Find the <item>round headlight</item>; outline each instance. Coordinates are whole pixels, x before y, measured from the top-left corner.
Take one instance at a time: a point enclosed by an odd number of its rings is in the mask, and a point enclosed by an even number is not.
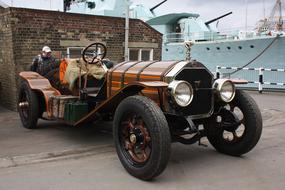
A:
[[[226,79],[219,79],[214,82],[214,88],[217,92],[220,99],[223,101],[228,103],[228,102],[232,101],[235,96],[235,87],[233,83],[230,80]]]
[[[174,100],[179,106],[184,107],[188,106],[191,102],[193,98],[193,90],[192,85],[185,81],[172,81],[169,85],[169,87],[168,87]]]

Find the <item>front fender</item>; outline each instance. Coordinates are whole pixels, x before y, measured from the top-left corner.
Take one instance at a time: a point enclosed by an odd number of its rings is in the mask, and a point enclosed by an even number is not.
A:
[[[105,113],[109,112],[110,113],[114,113],[117,107],[120,103],[121,101],[127,97],[135,95],[142,91],[143,89],[148,88],[164,88],[168,87],[168,84],[164,82],[158,81],[152,81],[150,82],[136,82],[129,84],[123,88],[121,89],[112,96],[103,102],[97,107],[84,117],[73,125],[77,126],[88,122],[89,122],[95,119],[99,112],[100,113]]]

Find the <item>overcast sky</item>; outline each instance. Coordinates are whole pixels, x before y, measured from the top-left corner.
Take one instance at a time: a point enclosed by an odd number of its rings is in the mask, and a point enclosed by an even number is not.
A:
[[[40,9],[57,10],[62,10],[63,8],[63,1],[65,0],[0,0],[1,1],[9,5],[13,4],[14,7],[20,7],[35,8]]]
[[[276,0],[169,0],[156,10],[157,15],[165,14],[175,12],[187,12],[196,13],[200,14],[201,18],[206,21],[219,16],[228,12],[233,11],[233,14],[223,19],[219,23],[219,28],[222,29],[241,28],[245,28],[246,24],[246,1],[248,2],[248,17],[247,22],[249,27],[254,27],[257,21],[263,18],[264,13],[263,8],[263,1],[265,2],[265,8],[267,17],[268,16],[276,1]],[[63,0],[0,0],[1,1],[10,4],[13,2],[14,6],[23,7],[35,7],[43,9],[62,10],[63,4]],[[130,0],[135,4],[144,4],[145,6],[152,7],[163,0]]]
[[[246,1],[248,2],[248,20],[247,18],[248,26],[254,27],[257,21],[263,18],[264,13],[263,2],[264,1],[265,8],[267,17],[269,15],[276,1],[276,0],[168,0],[168,1],[155,10],[158,14],[162,14],[174,12],[191,12],[200,14],[201,18],[206,21],[219,16],[228,12],[233,12],[233,14],[219,21],[219,27],[225,29],[236,28],[245,28],[246,22]],[[152,1],[144,0],[132,0],[133,2],[147,5],[151,7],[156,4],[163,0],[150,0]]]

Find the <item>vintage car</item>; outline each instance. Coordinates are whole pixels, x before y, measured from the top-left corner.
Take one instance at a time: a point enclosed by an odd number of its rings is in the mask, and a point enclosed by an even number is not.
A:
[[[234,156],[239,156],[248,152],[256,145],[260,138],[262,130],[262,120],[260,111],[254,100],[244,91],[236,89],[235,85],[247,83],[243,80],[215,79],[212,73],[202,64],[196,61],[129,61],[120,63],[107,70],[101,60],[106,56],[106,48],[103,44],[95,43],[85,48],[82,55],[84,62],[79,64],[75,73],[79,73],[72,88],[71,93],[63,94],[59,90],[52,86],[46,78],[34,72],[21,72],[20,76],[22,80],[19,95],[18,107],[21,120],[24,127],[30,129],[36,128],[38,119],[53,120],[61,121],[74,126],[81,126],[87,123],[91,123],[96,120],[109,119],[113,120],[113,137],[118,156],[125,169],[132,175],[143,180],[150,180],[162,173],[166,167],[170,156],[172,142],[179,142],[185,144],[193,144],[197,142],[202,146],[201,138],[206,137],[215,149],[222,153]],[[81,73],[82,64],[86,66],[95,65],[105,70],[104,76],[98,79],[88,72]]]

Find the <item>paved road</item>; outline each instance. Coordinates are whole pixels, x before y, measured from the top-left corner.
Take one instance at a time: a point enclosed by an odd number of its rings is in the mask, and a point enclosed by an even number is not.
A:
[[[144,182],[132,177],[126,173],[118,160],[114,149],[110,132],[111,123],[99,123],[96,127],[74,128],[56,123],[40,122],[41,128],[37,130],[28,130],[21,128],[19,118],[15,113],[0,109],[0,190],[14,189],[29,190],[49,189],[47,190],[78,189],[128,189],[132,188],[139,189],[161,189],[165,190],[172,189],[235,189],[284,190],[285,186],[285,107],[285,94],[267,93],[261,95],[257,93],[250,92],[258,103],[262,111],[265,126],[261,140],[254,150],[242,157],[238,158],[219,154],[210,146],[206,148],[195,145],[187,146],[176,143],[172,144],[172,155],[168,166],[164,173],[151,182]]]

